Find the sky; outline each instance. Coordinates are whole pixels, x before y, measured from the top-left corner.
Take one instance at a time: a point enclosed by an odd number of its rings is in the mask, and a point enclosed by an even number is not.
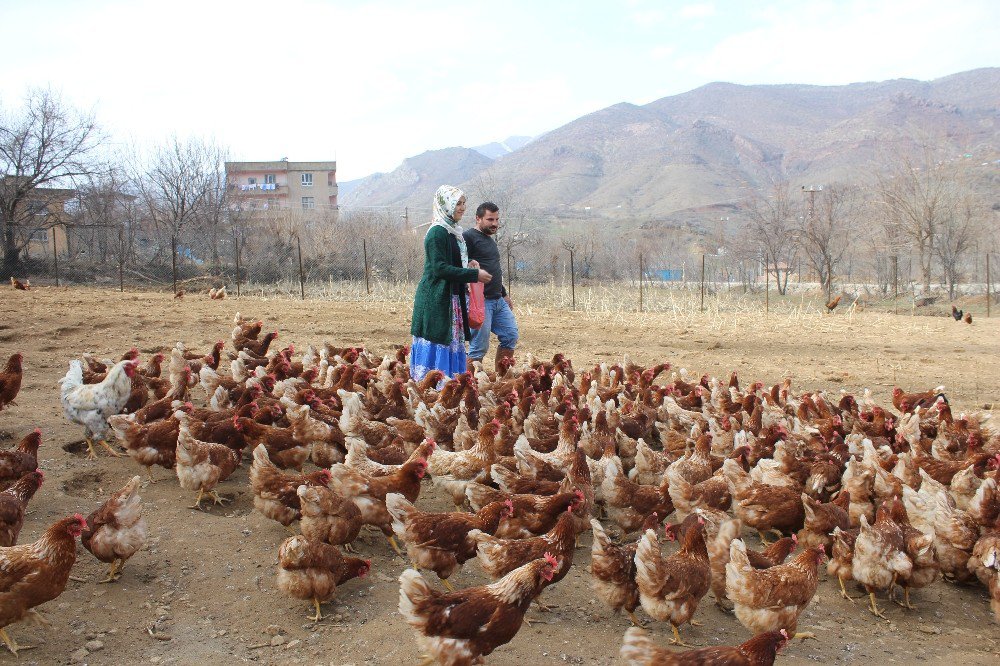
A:
[[[225,148],[234,160],[338,160],[338,181],[394,169],[403,158],[436,148],[480,145],[515,135],[537,135],[620,101],[642,104],[716,81],[750,84],[799,83],[833,85],[898,78],[927,80],[980,67],[1000,66],[1000,4],[997,0],[677,1],[660,0],[488,1],[241,0],[148,2],[144,0],[0,0],[0,25],[5,26],[0,58],[0,108],[16,111],[28,87],[51,87],[68,103],[91,112],[117,145],[156,146],[173,136],[202,138]]]

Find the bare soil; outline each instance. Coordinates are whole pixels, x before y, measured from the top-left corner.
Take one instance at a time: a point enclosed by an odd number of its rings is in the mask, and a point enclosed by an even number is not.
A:
[[[173,475],[158,467],[142,495],[151,535],[147,548],[130,560],[117,584],[97,584],[107,569],[81,547],[73,575],[88,582],[71,582],[61,597],[43,606],[52,628],[18,625],[10,629],[19,642],[36,647],[21,653],[21,663],[69,663],[73,656],[92,664],[150,663],[173,664],[249,661],[279,664],[408,664],[420,658],[410,630],[397,613],[398,577],[408,563],[393,555],[381,533],[365,531],[356,545],[374,561],[371,578],[345,584],[319,624],[307,620],[308,604],[284,596],[275,588],[276,550],[288,532],[254,511],[245,465],[218,489],[233,503],[197,512]],[[759,314],[608,317],[524,308],[518,308],[523,349],[544,357],[561,350],[581,366],[628,356],[644,364],[666,359],[677,365],[722,376],[737,368],[744,380],[772,383],[788,375],[799,390],[860,391],[867,386],[887,404],[894,382],[911,391],[943,384],[957,411],[996,403],[1000,394],[1000,320],[979,318],[971,327],[945,318],[840,313],[768,319]],[[281,331],[279,343],[362,343],[379,352],[408,341],[410,305],[247,299],[216,302],[191,294],[181,303],[167,294],[106,292],[75,288],[42,288],[28,292],[0,291],[0,357],[21,350],[25,355],[25,379],[18,403],[0,414],[1,447],[38,426],[45,434],[39,460],[47,480],[31,504],[20,542],[34,541],[53,520],[74,512],[88,513],[141,469],[128,458],[89,460],[72,445],[83,433],[62,417],[56,384],[70,360],[87,351],[114,357],[135,344],[145,354],[167,349],[180,339],[192,349],[207,349],[216,339],[228,339],[234,311],[261,318]],[[780,663],[853,662],[997,664],[1000,633],[990,614],[985,589],[938,582],[913,596],[918,611],[906,611],[882,599],[889,622],[876,620],[863,605],[841,599],[835,582],[825,581],[800,621],[800,631],[814,631],[819,638],[789,646],[779,658]],[[530,612],[535,621],[487,659],[492,664],[614,663],[629,619],[611,614],[590,592],[590,536],[583,535],[572,572],[544,597],[552,612]],[[748,638],[748,631],[705,599],[694,617],[705,626],[682,628],[684,639],[699,645],[736,644]],[[425,509],[447,510],[451,504],[428,484],[418,504]],[[460,587],[487,582],[473,560],[452,581]],[[664,645],[671,632],[666,624],[648,623],[656,641]],[[94,639],[104,646],[85,656],[80,649]],[[0,663],[14,663],[14,657],[3,651]]]

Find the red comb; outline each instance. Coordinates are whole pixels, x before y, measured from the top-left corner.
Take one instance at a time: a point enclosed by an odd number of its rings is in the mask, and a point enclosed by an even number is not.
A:
[[[544,554],[544,558],[546,562],[554,567],[558,567],[558,561],[552,554],[548,552]]]

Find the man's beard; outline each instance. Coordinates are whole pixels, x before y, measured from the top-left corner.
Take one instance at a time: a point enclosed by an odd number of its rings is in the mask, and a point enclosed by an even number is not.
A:
[[[484,228],[486,229],[482,229],[482,232],[487,235],[492,236],[496,234],[498,230],[497,228]]]

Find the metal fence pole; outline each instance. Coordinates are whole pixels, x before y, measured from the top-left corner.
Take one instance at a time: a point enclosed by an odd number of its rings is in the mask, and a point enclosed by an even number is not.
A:
[[[122,227],[118,227],[119,247],[119,274],[120,292],[124,293],[123,267],[126,259],[123,230]]]
[[[643,312],[643,305],[644,307],[643,298],[643,281],[644,275],[643,256],[641,252],[639,255],[639,313]]]
[[[366,239],[363,239],[363,253],[364,267],[366,291],[369,296],[371,292],[370,285],[370,269],[368,256]]]
[[[898,255],[893,255],[893,272],[894,314],[898,314]]]
[[[574,256],[574,252],[571,248],[569,251],[570,255],[570,267],[571,285],[571,289],[572,309],[575,310],[575,275]]]
[[[51,228],[52,236],[53,258],[56,286],[60,286],[60,279],[57,248],[57,237],[55,233],[55,227]]]
[[[986,316],[991,317],[991,286],[990,263],[990,253],[986,253]]]
[[[506,249],[507,259],[507,286],[508,298],[512,298],[512,292],[513,274],[511,268],[511,249],[509,245]]]
[[[235,278],[236,282],[236,291],[237,297],[241,297],[241,270],[240,261],[241,249],[238,237],[234,237],[235,245],[235,268],[236,274]]]
[[[175,295],[177,292],[177,240],[176,235],[172,235],[171,241],[172,245],[172,269],[173,289]]]
[[[704,312],[705,285],[705,256],[706,255],[702,254],[701,259],[701,273],[700,296],[700,311]]]
[[[768,265],[769,257],[765,254],[765,313],[769,313],[769,267]]]
[[[305,300],[305,282],[300,237],[296,234],[297,247],[298,253],[299,274],[300,280],[300,291],[302,300]]]

